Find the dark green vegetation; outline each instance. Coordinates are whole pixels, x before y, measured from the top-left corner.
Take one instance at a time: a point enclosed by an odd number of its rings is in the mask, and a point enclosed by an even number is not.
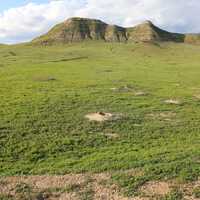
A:
[[[127,189],[128,193],[136,191],[138,187],[148,180],[176,178],[181,181],[193,181],[200,175],[200,102],[198,98],[200,93],[200,61],[199,46],[169,43],[156,45],[101,43],[85,43],[62,46],[40,47],[34,47],[22,45],[14,46],[4,46],[0,48],[0,169],[0,175],[47,174],[56,174],[90,172],[101,172],[108,171],[113,174],[113,180],[118,181],[120,185]],[[115,121],[107,121],[102,123],[90,122],[84,118],[86,114],[100,111],[122,114],[123,117]],[[125,172],[130,169],[136,169],[142,172],[140,177],[136,177]],[[164,102],[169,99],[177,99],[181,104],[168,104]],[[144,95],[136,95],[133,90],[139,93]],[[110,137],[113,133],[119,137]]]
[[[182,43],[187,43],[200,44],[200,34],[185,34],[171,33],[161,29],[157,27],[151,22],[147,21],[134,27],[126,28],[115,25],[110,25],[103,22],[99,20],[94,19],[80,18],[70,18],[64,22],[57,25],[51,29],[48,33],[41,36],[37,38],[32,41],[33,44],[38,44],[47,45],[68,43],[93,40],[94,41],[117,42],[129,43],[138,42],[152,42],[150,43],[168,41]]]

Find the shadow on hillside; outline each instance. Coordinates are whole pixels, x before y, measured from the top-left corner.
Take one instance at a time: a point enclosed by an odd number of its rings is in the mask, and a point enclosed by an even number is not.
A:
[[[65,58],[57,60],[49,61],[50,62],[65,62],[77,60],[88,59],[88,57],[87,56],[83,56],[81,57],[67,58]]]

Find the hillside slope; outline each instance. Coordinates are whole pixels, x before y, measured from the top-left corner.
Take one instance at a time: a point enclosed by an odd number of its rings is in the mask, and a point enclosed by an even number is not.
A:
[[[159,45],[147,44],[89,42],[66,45],[45,46],[15,45],[0,48],[0,89],[1,93],[0,106],[0,199],[13,200],[32,199],[28,196],[22,199],[19,193],[25,189],[33,199],[52,200],[63,199],[59,196],[53,198],[57,193],[61,195],[75,193],[78,197],[69,200],[76,200],[85,195],[87,200],[97,200],[101,198],[88,198],[89,194],[96,196],[103,191],[111,196],[103,199],[120,199],[116,188],[104,189],[107,185],[114,183],[128,195],[143,194],[143,188],[165,186],[171,189],[171,183],[189,182],[189,184],[200,186],[198,179],[200,175],[199,161],[200,157],[200,83],[199,74],[200,46],[175,43],[163,43]],[[104,119],[111,116],[110,120],[100,121],[91,121],[87,116],[98,116]],[[147,190],[148,199],[160,199],[160,193],[152,193]],[[49,198],[33,198],[41,192],[52,196]],[[102,185],[97,182],[96,177],[99,173],[109,180],[99,180]],[[163,195],[163,199],[177,199],[173,192],[174,198],[164,197],[171,191],[168,189]],[[46,175],[25,178],[19,175]],[[184,184],[182,188],[183,194],[188,196]],[[7,193],[2,197],[2,190],[13,196],[7,198]],[[3,176],[19,176],[8,179],[4,179]],[[67,175],[57,178],[49,175]],[[84,177],[81,183],[76,180],[80,177]],[[188,199],[194,199],[191,192]],[[112,198],[112,193],[118,197]],[[64,195],[63,200],[68,199]],[[68,180],[73,180],[69,184]],[[132,200],[136,200],[133,196]]]

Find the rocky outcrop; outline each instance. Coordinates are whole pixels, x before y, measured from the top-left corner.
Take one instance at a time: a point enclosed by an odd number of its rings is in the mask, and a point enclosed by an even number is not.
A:
[[[194,43],[196,44],[200,43],[200,35],[190,34],[186,35],[177,33],[171,33],[161,29],[157,27],[151,22],[147,21],[134,27],[126,28],[115,25],[110,25],[100,20],[84,18],[80,18],[76,17],[77,18],[71,18],[62,23],[57,25],[51,29],[48,33],[41,36],[37,38],[32,41],[34,43],[46,45],[51,44],[56,44],[60,43],[62,44],[74,42],[90,41],[94,40],[95,41],[100,40],[98,41],[113,42],[161,42],[165,41],[178,42]]]
[[[145,22],[136,26],[132,28],[128,28],[127,30],[128,36],[128,40],[131,41],[135,41],[150,42],[163,41],[167,41],[182,42],[184,38],[184,36],[183,34],[171,33],[163,30],[155,26],[152,22],[148,21],[145,21]]]
[[[33,40],[33,42],[44,44],[59,43],[80,42],[86,40],[100,40],[114,42],[124,42],[127,40],[126,35],[126,30],[125,28],[113,25],[109,25],[99,20],[83,18],[72,18],[67,20],[63,23],[57,25],[48,32],[48,33]]]

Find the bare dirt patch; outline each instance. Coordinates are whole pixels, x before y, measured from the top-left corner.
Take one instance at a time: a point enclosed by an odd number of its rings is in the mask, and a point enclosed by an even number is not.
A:
[[[187,183],[183,185],[182,185],[181,189],[184,194],[185,198],[185,200],[200,200],[199,196],[200,194],[200,179],[198,179],[198,180],[191,183]],[[198,193],[198,197],[195,197],[195,193]]]
[[[61,200],[80,200],[75,193],[64,193],[60,195],[59,198],[55,199],[57,198],[54,199],[52,198],[48,200],[58,200],[56,199]]]
[[[152,181],[145,184],[145,185],[141,187],[140,192],[148,196],[157,196],[155,195],[164,196],[171,192],[171,187],[169,183],[168,182]]]
[[[146,92],[140,91],[135,91],[134,94],[136,96],[146,96],[148,94]]]
[[[103,174],[98,174],[94,176],[95,181],[93,187],[94,185],[94,200],[148,200],[147,198],[137,197],[125,197],[121,194],[119,189],[117,185],[113,184],[110,184],[109,180],[111,179],[111,176],[107,173]],[[105,182],[106,180],[107,182],[107,183]],[[103,183],[105,184],[102,184]]]
[[[139,189],[140,193],[144,195],[145,196],[152,197],[149,199],[153,199],[157,197],[163,197],[168,195],[174,191],[175,190],[176,192],[176,189],[182,193],[183,195],[183,199],[186,200],[200,200],[199,196],[200,194],[200,179],[198,180],[193,182],[187,183],[184,184],[176,181],[177,180],[165,181],[151,181],[145,184]]]
[[[5,195],[11,195],[12,199],[19,200],[25,199],[36,200],[79,200],[85,199],[102,200],[145,200],[144,198],[134,197],[131,198],[123,196],[118,186],[110,182],[111,177],[109,173],[103,173],[99,174],[72,174],[61,176],[28,176],[6,177],[1,180],[5,183],[0,185],[0,194]],[[22,186],[19,187],[20,183]]]
[[[182,85],[179,83],[175,83],[174,86],[179,87]]]
[[[78,184],[82,184],[84,181],[84,176],[80,174],[73,174],[73,175],[55,176],[21,176],[11,177],[5,178],[5,181],[10,184],[11,183],[14,185],[16,185],[23,182],[24,183],[31,185],[32,185],[37,188],[43,189],[47,189],[53,187],[53,188],[60,187],[65,187],[69,185],[69,184],[73,184],[77,183]]]
[[[148,182],[139,188],[138,192],[145,197],[125,197],[123,194],[123,188],[119,188],[117,185],[112,182],[110,173],[91,174],[87,173],[88,174],[71,174],[60,176],[27,176],[5,177],[0,178],[0,196],[6,196],[13,200],[23,200],[27,199],[34,200],[84,200],[82,199],[93,200],[146,200],[155,199],[166,196],[172,192],[174,187],[178,187],[183,194],[185,200],[198,200],[194,193],[194,190],[200,187],[200,180],[190,183],[180,184],[175,181],[152,181]],[[131,169],[125,172],[129,175],[140,176],[144,173],[138,169]]]
[[[117,120],[121,118],[122,116],[121,114],[117,114],[102,112],[98,112],[96,113],[92,113],[85,115],[85,119],[86,118],[90,121],[102,122],[107,121]]]
[[[196,198],[192,196],[184,196],[184,200],[200,200],[200,198]]]
[[[199,100],[200,100],[200,94],[195,94],[194,97],[195,98]]]
[[[169,104],[174,105],[172,104],[176,105],[180,105],[181,104],[180,100],[174,99],[170,99],[163,101],[167,104]]]
[[[102,185],[96,184],[95,182],[94,187],[95,196],[94,194],[94,200],[145,200],[144,198],[136,197],[128,198],[130,197],[125,197],[120,194],[119,195],[119,191],[118,188],[114,185],[109,186],[111,187],[105,187]]]

